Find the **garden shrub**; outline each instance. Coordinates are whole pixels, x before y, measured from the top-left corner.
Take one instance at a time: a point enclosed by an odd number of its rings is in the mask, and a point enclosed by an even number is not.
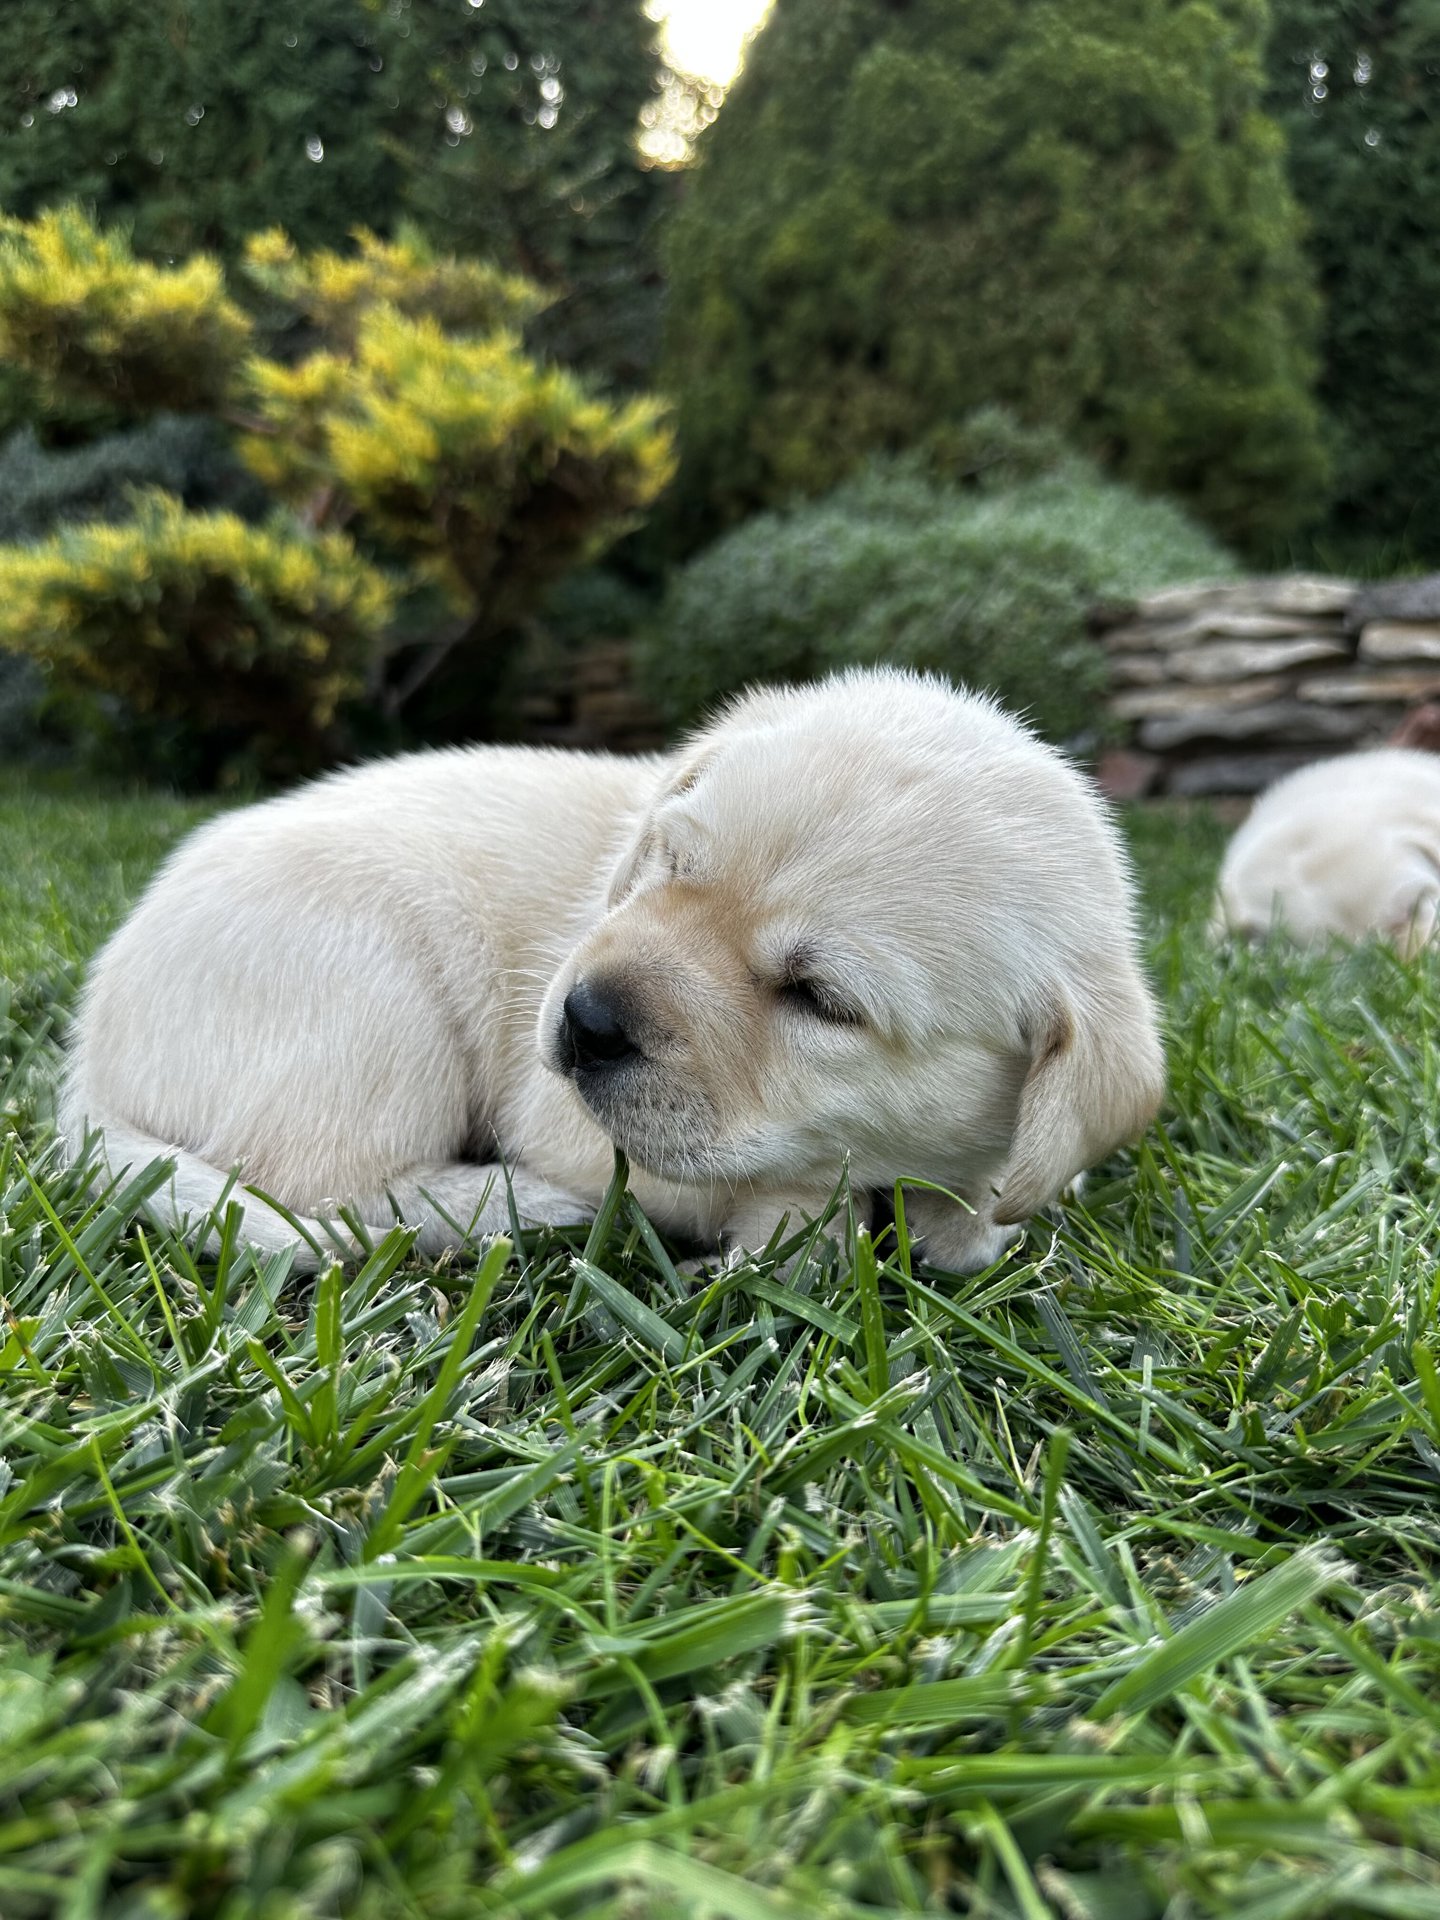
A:
[[[1103,655],[1087,633],[1087,613],[1098,599],[1150,590],[1181,579],[1222,576],[1234,568],[1228,554],[1176,506],[1102,479],[1080,458],[1012,482],[959,487],[913,459],[874,463],[821,501],[763,514],[715,542],[676,574],[659,618],[639,647],[636,672],[645,691],[677,724],[692,721],[723,697],[754,681],[808,679],[843,665],[887,662],[938,671],[967,686],[990,691],[1056,740],[1096,727],[1105,684]]]
[[[318,483],[337,488],[372,536],[482,613],[487,633],[501,629],[543,581],[628,525],[669,476],[669,445],[653,402],[637,399],[616,407],[594,398],[571,372],[535,362],[512,331],[454,337],[429,317],[414,319],[382,300],[361,317],[353,345],[340,353],[315,352],[293,368],[272,360],[251,364],[249,398],[257,430],[241,438],[241,454],[267,487],[299,508],[315,498]]]
[[[160,415],[143,425],[76,446],[47,448],[29,426],[12,434],[0,447],[0,543],[29,545],[63,529],[98,520],[118,525],[135,517],[147,493],[163,492],[192,509],[225,509],[255,520],[273,510],[273,502],[232,451],[216,422],[197,416]],[[139,766],[191,784],[204,780],[214,743],[201,741],[177,719],[145,720],[115,697],[89,693],[75,700],[38,661],[0,650],[0,758],[10,763],[79,756],[98,770],[129,773]]]
[[[0,446],[0,543],[40,540],[60,526],[98,519],[118,521],[131,517],[136,490],[158,489],[180,498],[190,507],[226,506],[252,519],[265,511],[266,493],[232,453],[216,423],[197,416],[160,415],[145,425],[71,448],[44,448],[31,428],[22,429]]]
[[[521,328],[545,304],[545,295],[536,284],[481,260],[434,252],[416,227],[406,223],[392,240],[384,240],[365,227],[352,230],[350,248],[343,252],[328,248],[302,252],[284,229],[270,228],[252,235],[243,250],[243,274],[251,292],[260,294],[271,326],[282,334],[297,326],[333,345],[353,349],[365,315],[382,303],[412,318],[429,318],[446,333],[471,334]]]
[[[0,651],[32,659],[75,693],[117,697],[140,718],[176,721],[276,772],[301,770],[325,752],[341,700],[360,691],[377,642],[392,612],[393,592],[385,576],[359,556],[344,533],[308,534],[279,522],[258,528],[232,515],[191,513],[172,497],[160,492],[138,502],[129,524],[83,524],[37,544],[0,549]]]
[[[200,254],[180,264],[160,268],[138,258],[122,234],[101,232],[77,207],[67,206],[45,213],[32,222],[0,219],[0,360],[19,365],[39,381],[42,395],[115,406],[138,415],[159,410],[202,413],[221,406],[251,345],[252,322],[228,295],[219,262]]]
[[[669,231],[670,329],[662,381],[676,397],[682,461],[676,513],[685,540],[799,494],[819,497],[873,452],[905,450],[989,401],[1058,430],[1133,484],[1182,497],[1225,537],[1259,542],[1304,523],[1324,505],[1326,454],[1312,387],[1317,311],[1278,129],[1262,110],[1265,13],[1258,0],[1049,0],[989,7],[930,0],[781,0],[714,124],[701,136],[697,172]]]
[[[61,396],[109,396],[133,413],[156,413],[161,395],[243,463],[260,496],[284,500],[294,518],[264,529],[190,514],[200,488],[188,483],[137,516],[115,486],[115,448],[55,459],[18,447],[16,542],[35,538],[46,476],[108,501],[107,519],[44,545],[0,547],[0,572],[15,605],[0,612],[0,646],[40,659],[60,696],[101,688],[137,716],[162,715],[243,747],[237,765],[279,774],[338,751],[337,704],[364,696],[352,745],[393,744],[401,711],[458,651],[493,675],[508,635],[561,574],[587,562],[633,525],[671,473],[670,436],[652,400],[608,401],[574,371],[545,364],[524,346],[517,324],[544,296],[496,268],[432,252],[412,229],[391,243],[361,234],[354,256],[301,252],[278,230],[255,236],[245,260],[265,311],[258,317],[235,304],[219,263],[201,259],[165,269],[137,259],[122,236],[101,233],[77,208],[62,208],[31,223],[0,221],[0,346]],[[132,443],[136,480],[191,480],[173,424]],[[207,658],[206,619],[216,622],[216,685],[189,668]],[[358,567],[375,590],[357,597]]]

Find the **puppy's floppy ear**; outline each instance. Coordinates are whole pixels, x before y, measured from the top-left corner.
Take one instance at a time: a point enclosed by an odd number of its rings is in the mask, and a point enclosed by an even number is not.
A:
[[[1138,983],[1105,1003],[1079,1009],[1058,989],[1031,1028],[1031,1063],[1022,1089],[1011,1155],[1003,1173],[993,1216],[1000,1225],[1022,1222],[1046,1204],[1078,1173],[1145,1126],[1156,1112],[1164,1091],[1163,1057],[1148,997]]]
[[[621,854],[607,890],[607,906],[614,907],[627,895],[634,885],[642,866],[653,850],[656,836],[653,815],[665,803],[681,796],[694,786],[713,756],[714,748],[691,746],[663,771],[659,788],[644,818]]]
[[[618,905],[633,888],[641,868],[652,851],[654,840],[653,827],[648,816],[624,848],[611,877],[606,896],[606,907],[612,908]]]

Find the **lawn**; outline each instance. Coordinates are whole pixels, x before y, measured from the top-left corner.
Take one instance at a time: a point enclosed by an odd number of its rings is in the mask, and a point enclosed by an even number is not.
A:
[[[1160,1124],[992,1273],[964,1280],[920,1268],[894,1239],[817,1252],[783,1280],[765,1263],[693,1278],[618,1192],[591,1233],[535,1235],[523,1252],[422,1268],[394,1234],[358,1273],[302,1283],[231,1250],[213,1263],[134,1223],[126,1195],[97,1208],[53,1164],[44,1119],[56,1037],[83,958],[193,811],[169,802],[37,791],[11,779],[0,802],[0,1168],[0,1914],[7,1920],[324,1920],[327,1916],[793,1920],[944,1912],[1059,1920],[1440,1918],[1440,1377],[1437,1373],[1437,967],[1372,950],[1324,959],[1211,952],[1200,931],[1222,833],[1206,815],[1148,814],[1131,820],[1171,1039],[1173,1092]]]

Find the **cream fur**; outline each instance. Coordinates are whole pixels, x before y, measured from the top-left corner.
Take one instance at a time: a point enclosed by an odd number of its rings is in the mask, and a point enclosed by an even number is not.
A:
[[[1267,789],[1231,841],[1222,864],[1216,910],[1216,927],[1252,939],[1277,930],[1304,944],[1335,936],[1353,940],[1375,932],[1386,936],[1406,955],[1417,952],[1434,934],[1440,897],[1440,758],[1424,752],[1393,748],[1352,754],[1304,768]]]
[[[488,747],[424,753],[349,770],[207,825],[179,848],[95,963],[80,1013],[61,1110],[72,1152],[98,1127],[112,1172],[173,1159],[164,1210],[178,1220],[207,1213],[239,1167],[246,1239],[263,1250],[295,1245],[294,1229],[246,1189],[257,1187],[300,1216],[312,1238],[348,1249],[348,1235],[320,1224],[344,1202],[378,1232],[403,1216],[428,1252],[509,1226],[508,1176],[521,1220],[568,1222],[592,1213],[609,1181],[616,1142],[631,1156],[633,1189],[659,1225],[706,1244],[762,1244],[777,1224],[821,1209],[847,1165],[859,1196],[906,1175],[958,1191],[976,1213],[917,1190],[908,1209],[938,1263],[972,1268],[996,1257],[1018,1223],[1155,1112],[1164,1079],[1152,1004],[1136,960],[1128,870],[1094,791],[1065,761],[987,701],[902,672],[853,672],[815,687],[750,693],[665,761]],[[577,981],[621,997],[639,1052],[623,1071],[581,1091],[564,1072],[563,1001]],[[823,993],[829,1018],[795,993]]]

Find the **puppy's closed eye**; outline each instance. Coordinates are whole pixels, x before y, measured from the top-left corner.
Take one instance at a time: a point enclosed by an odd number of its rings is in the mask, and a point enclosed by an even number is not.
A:
[[[781,1002],[801,1014],[834,1026],[854,1027],[863,1024],[863,1017],[857,1009],[843,1001],[824,983],[804,975],[785,978],[776,989]]]

